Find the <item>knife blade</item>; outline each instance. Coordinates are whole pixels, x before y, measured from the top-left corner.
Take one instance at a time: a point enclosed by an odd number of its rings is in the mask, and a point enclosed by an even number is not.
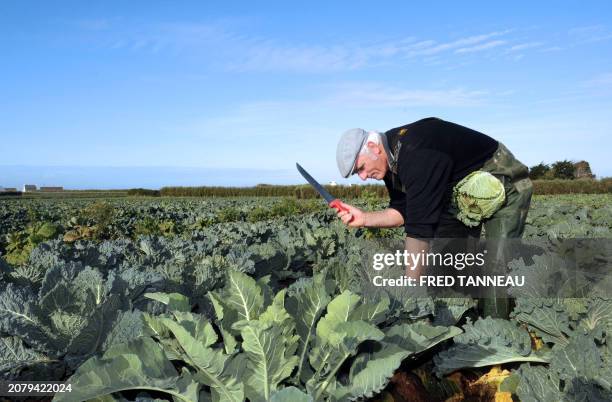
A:
[[[341,211],[350,212],[347,208],[343,207],[340,200],[334,197],[322,186],[303,168],[297,162],[296,165],[297,169],[300,173],[306,180],[326,201],[331,208],[335,208],[339,212]],[[354,217],[351,217],[350,222],[352,221]]]

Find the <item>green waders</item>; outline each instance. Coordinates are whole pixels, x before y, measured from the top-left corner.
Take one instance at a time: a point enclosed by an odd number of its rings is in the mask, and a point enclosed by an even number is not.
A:
[[[487,161],[481,169],[494,175],[504,184],[506,199],[502,207],[483,223],[488,246],[494,248],[488,250],[487,260],[491,264],[495,264],[497,272],[506,272],[509,256],[507,252],[509,245],[503,240],[514,238],[520,238],[523,233],[533,191],[532,183],[528,176],[528,168],[516,159],[513,155],[501,142],[492,158]],[[484,316],[507,318],[510,312],[510,305],[507,296],[497,297],[497,289],[490,287],[485,298],[480,300],[480,307]]]

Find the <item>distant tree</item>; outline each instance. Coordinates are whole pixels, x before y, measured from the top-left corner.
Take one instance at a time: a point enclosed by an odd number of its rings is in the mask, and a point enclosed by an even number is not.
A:
[[[529,175],[530,179],[534,180],[541,179],[545,178],[546,173],[550,171],[550,166],[542,162],[537,165],[534,166],[529,169]]]
[[[591,170],[589,162],[583,160],[574,164],[575,170],[575,178],[579,179],[583,178],[590,179],[594,179],[595,177]]]
[[[552,168],[553,177],[557,179],[575,179],[575,167],[572,162],[567,160],[559,161],[553,163]]]

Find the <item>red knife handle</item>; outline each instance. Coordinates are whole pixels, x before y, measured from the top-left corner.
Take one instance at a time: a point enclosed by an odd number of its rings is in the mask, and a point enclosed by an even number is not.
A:
[[[328,203],[329,207],[334,208],[339,212],[341,211],[350,212],[349,210],[341,205],[341,201],[338,199],[334,199],[329,204]],[[353,220],[354,216],[351,216],[351,218],[349,221],[349,223]]]

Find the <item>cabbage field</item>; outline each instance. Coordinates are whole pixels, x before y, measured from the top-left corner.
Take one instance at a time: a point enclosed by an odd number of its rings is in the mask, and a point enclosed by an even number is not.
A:
[[[413,297],[409,292],[372,294],[363,290],[362,259],[374,239],[402,239],[403,229],[346,229],[321,200],[297,200],[285,198],[140,198],[92,199],[0,199],[0,379],[7,381],[69,381],[73,391],[55,394],[55,401],[99,400],[250,401],[608,401],[612,400],[612,282],[605,276],[589,294],[555,298],[529,297],[529,290],[517,294],[509,319],[482,317],[478,299],[462,298]],[[612,195],[535,196],[524,238],[541,240],[547,249],[559,251],[565,239],[601,239],[597,247],[585,246],[583,258],[612,269],[606,247],[612,247]],[[563,260],[536,253],[528,260],[512,260],[507,269],[535,274],[538,286],[553,286],[563,274]],[[384,201],[367,195],[354,203],[366,209],[385,207]]]

